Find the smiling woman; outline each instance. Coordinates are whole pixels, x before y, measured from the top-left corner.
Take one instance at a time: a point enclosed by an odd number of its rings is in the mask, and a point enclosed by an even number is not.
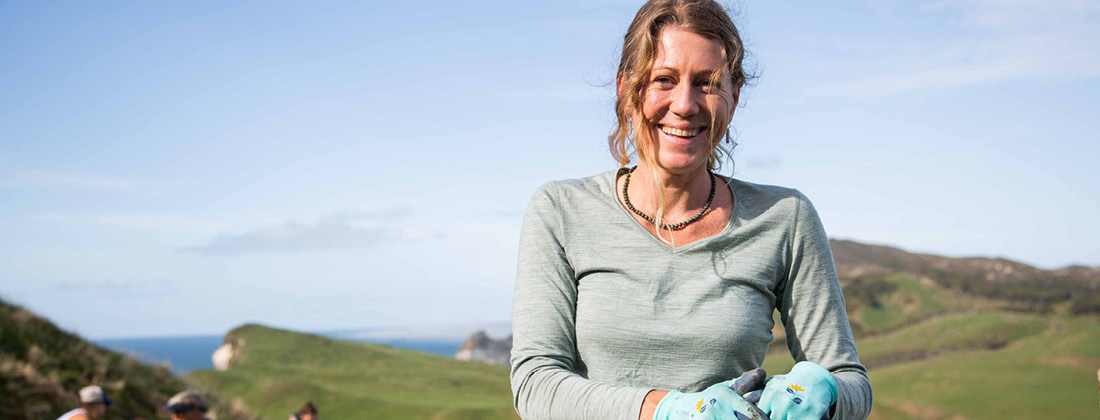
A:
[[[706,164],[718,141],[726,132],[725,126],[731,119],[737,102],[740,86],[734,86],[724,66],[722,48],[718,42],[683,28],[673,26],[662,30],[661,43],[642,102],[643,123],[647,132],[657,128],[657,133],[646,136],[652,144],[646,144],[647,156],[652,156],[653,163],[667,173],[688,173]]]
[[[516,409],[524,419],[624,419],[725,418],[818,419],[828,416],[843,419],[866,419],[871,405],[870,383],[856,352],[827,237],[812,204],[797,190],[750,183],[715,174],[733,143],[728,131],[745,77],[741,64],[744,54],[739,33],[724,9],[711,0],[658,0],[644,4],[627,31],[618,73],[617,126],[610,137],[611,152],[623,167],[588,178],[551,182],[538,189],[528,207],[522,230],[513,311],[512,387]],[[770,340],[775,310],[779,310],[796,368],[765,383],[760,369]]]

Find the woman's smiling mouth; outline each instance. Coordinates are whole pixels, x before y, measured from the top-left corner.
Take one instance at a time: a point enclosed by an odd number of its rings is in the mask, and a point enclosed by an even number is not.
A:
[[[700,133],[704,129],[699,127],[695,128],[684,129],[680,129],[672,127],[661,125],[660,130],[664,133],[668,135],[683,138],[690,138],[694,137]]]

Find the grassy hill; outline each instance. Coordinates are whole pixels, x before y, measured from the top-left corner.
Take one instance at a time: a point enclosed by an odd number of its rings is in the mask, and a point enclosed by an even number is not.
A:
[[[909,363],[901,363],[870,370],[876,396],[875,419],[919,419],[942,418],[991,419],[1017,418],[1024,419],[1052,418],[1081,419],[1100,417],[1098,408],[1096,372],[1100,365],[1100,327],[1095,320],[1052,316],[1045,319],[1049,323],[1042,332],[1021,337],[998,349],[949,353]],[[926,334],[925,339],[932,340],[935,336]]]
[[[1096,375],[1100,359],[1100,267],[1070,267],[1059,270],[1043,270],[1002,259],[941,257],[846,241],[832,241],[848,314],[862,359],[868,368],[875,395],[872,420],[1002,419],[1007,418],[1098,418]],[[514,419],[506,368],[377,345],[349,342],[253,325],[239,327],[225,336],[236,352],[227,371],[197,371],[180,380],[161,367],[151,367],[87,343],[23,309],[0,303],[0,419],[52,419],[75,404],[75,390],[89,382],[98,382],[121,401],[111,418],[133,414],[149,419],[167,396],[191,383],[233,399],[233,405],[217,403],[219,418],[249,419],[252,412],[268,420],[281,420],[307,400],[315,401],[327,419]],[[776,337],[764,366],[771,375],[788,371],[792,365],[777,316]]]
[[[1048,271],[1001,259],[975,258],[957,259],[905,252],[899,249],[841,241],[832,242],[848,312],[862,360],[868,367],[876,398],[871,418],[877,420],[1001,419],[1006,418],[1097,418],[1099,414],[1095,374],[1100,365],[1100,318],[1093,303],[1100,294],[1100,268],[1077,267]],[[513,419],[507,369],[375,345],[346,342],[250,325],[231,331],[225,340],[239,345],[240,352],[228,372],[198,371],[189,378],[242,400],[266,418],[280,420],[306,400],[318,402],[324,416],[346,419]],[[771,374],[787,372],[793,364],[786,348],[782,327],[777,318],[776,337],[764,366]]]
[[[849,314],[862,360],[868,368],[875,395],[871,420],[992,419],[1019,418],[1095,418],[1099,416],[1096,373],[1100,366],[1100,319],[1094,315],[1075,314],[1073,300],[1039,306],[1020,305],[1016,300],[977,296],[969,296],[911,272],[887,270],[878,272],[869,270],[856,277],[842,278]],[[786,372],[793,364],[785,345],[772,346],[764,367],[770,374]],[[776,326],[777,341],[783,343],[781,326]]]
[[[60,415],[78,406],[78,390],[86,385],[95,384],[102,386],[116,403],[107,412],[107,420],[127,419],[132,416],[151,420],[157,418],[157,409],[165,403],[172,394],[195,386],[172,375],[167,367],[146,365],[131,357],[98,347],[74,334],[63,331],[50,322],[22,308],[0,300],[0,420],[54,420]],[[233,407],[208,390],[204,390],[212,405],[211,418],[222,420],[250,420],[254,418],[248,411]]]
[[[1073,314],[1100,314],[1100,267],[1072,266],[1056,270],[1045,270],[1002,258],[986,258],[982,257],[952,258],[928,254],[910,253],[897,248],[865,244],[843,240],[830,240],[838,273],[841,279],[879,278],[892,273],[905,273],[925,282],[934,284],[945,290],[972,298],[993,299],[1014,310],[1031,311],[1048,311],[1059,305],[1065,305]]]
[[[875,295],[881,305],[871,310],[868,303],[855,303],[851,313],[865,329],[856,340],[876,391],[872,420],[901,420],[1039,418],[1096,418],[1098,413],[1096,369],[1100,367],[1100,322],[1094,317],[1072,315],[1067,304],[1048,312],[1021,312],[1009,302],[962,297],[905,273],[892,273],[876,280],[897,286]],[[241,344],[239,354],[228,372],[200,371],[190,374],[191,379],[243,400],[265,418],[280,419],[309,398],[318,403],[324,415],[347,419],[513,419],[506,369],[383,346],[342,341],[248,324],[229,333],[227,341]],[[786,372],[793,364],[784,345],[774,346],[764,366],[771,374]]]
[[[263,418],[281,420],[308,400],[315,401],[324,418],[351,419],[435,419],[517,419],[512,406],[506,368],[373,344],[349,342],[255,325],[246,325],[228,332],[225,342],[234,344],[235,355],[227,371],[195,371],[188,375],[189,379],[241,399]]]

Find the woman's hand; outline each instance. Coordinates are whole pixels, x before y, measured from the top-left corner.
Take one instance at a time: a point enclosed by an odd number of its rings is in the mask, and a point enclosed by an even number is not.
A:
[[[804,361],[796,364],[788,374],[768,378],[763,392],[757,405],[772,420],[781,420],[796,419],[813,420],[825,418],[831,406],[836,403],[838,394],[836,383],[831,373],[815,363]]]
[[[731,382],[725,382],[729,388],[739,395],[743,396],[750,404],[755,405],[759,398],[764,387],[764,383],[766,376],[765,370],[761,368],[756,368],[741,374],[743,375]],[[646,395],[639,418],[639,420],[649,420],[654,419],[657,408],[661,401],[669,392],[653,390]],[[765,416],[763,419],[767,420]]]
[[[704,419],[711,420],[735,418],[739,420],[763,420],[768,418],[758,408],[744,399],[736,390],[741,389],[747,390],[753,388],[763,377],[763,372],[750,371],[737,380],[722,382],[711,386],[701,392],[693,393],[682,393],[678,391],[667,392],[656,407],[652,417],[646,417],[646,404],[643,403],[643,412],[640,420]],[[658,391],[652,391],[646,398],[647,402],[651,401],[651,397],[659,397]]]

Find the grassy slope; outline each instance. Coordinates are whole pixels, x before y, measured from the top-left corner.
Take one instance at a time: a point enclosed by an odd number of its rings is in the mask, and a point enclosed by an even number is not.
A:
[[[893,275],[887,278],[899,286],[890,296],[882,297],[887,304],[875,311],[857,311],[850,315],[879,333],[856,340],[863,360],[871,369],[869,373],[875,394],[875,402],[871,418],[878,420],[913,419],[1091,418],[1098,417],[1096,369],[1100,368],[1100,325],[1095,318],[1066,316],[1062,314],[1024,314],[999,310],[995,303],[959,297],[906,276]],[[794,363],[783,348],[769,354],[763,367],[771,374],[786,372]]]
[[[946,311],[950,305],[955,303],[953,297],[942,291],[925,286],[911,276],[904,274],[896,274],[885,277],[885,281],[892,283],[898,287],[897,291],[889,296],[880,308],[866,308],[859,312],[858,316],[853,317],[864,324],[869,331],[880,331],[898,327],[907,323]]]
[[[863,360],[871,367],[870,376],[876,394],[872,420],[922,419],[1097,418],[1095,370],[1100,367],[1100,324],[1093,318],[1005,311],[999,303],[956,295],[906,275],[892,275],[884,278],[898,287],[880,299],[885,304],[878,308],[858,307],[851,317],[862,323],[866,334],[856,340]],[[506,369],[374,345],[344,342],[248,325],[229,334],[246,340],[244,359],[227,372],[196,372],[192,378],[244,400],[266,418],[279,420],[307,399],[317,401],[326,417],[350,419],[479,419],[516,418],[511,408]],[[784,347],[770,353],[763,367],[772,374],[786,372],[793,364]]]
[[[1052,326],[1042,333],[1023,338],[1000,350],[954,353],[911,363],[900,364],[872,370],[870,375],[876,394],[876,406],[886,408],[877,419],[935,418],[934,413],[951,413],[969,419],[1036,418],[1098,418],[1096,370],[1100,365],[1100,326],[1093,319],[1052,317]]]
[[[52,420],[78,405],[77,390],[89,384],[96,384],[104,387],[116,404],[107,411],[107,420],[123,419],[133,416],[149,419],[157,418],[158,407],[162,406],[170,396],[192,386],[171,374],[167,368],[146,365],[131,357],[98,347],[76,335],[62,330],[50,322],[22,308],[0,300],[0,420]],[[216,395],[206,392],[212,406],[212,414],[221,420],[249,420],[253,416],[245,411],[233,409]]]
[[[1047,321],[1038,315],[1022,315],[993,312],[978,312],[976,313],[957,313],[935,318],[888,334],[863,340],[858,345],[861,361],[867,366],[871,368],[930,356],[943,353],[970,350],[991,350],[1003,347],[1016,340],[1040,333],[1047,327]]]
[[[364,343],[355,343],[252,325],[230,331],[227,340],[243,339],[243,358],[226,372],[198,371],[188,375],[191,379],[241,399],[264,418],[281,420],[307,400],[314,400],[325,417],[347,419],[516,419],[511,403],[507,369],[474,362],[466,362],[440,356]]]

